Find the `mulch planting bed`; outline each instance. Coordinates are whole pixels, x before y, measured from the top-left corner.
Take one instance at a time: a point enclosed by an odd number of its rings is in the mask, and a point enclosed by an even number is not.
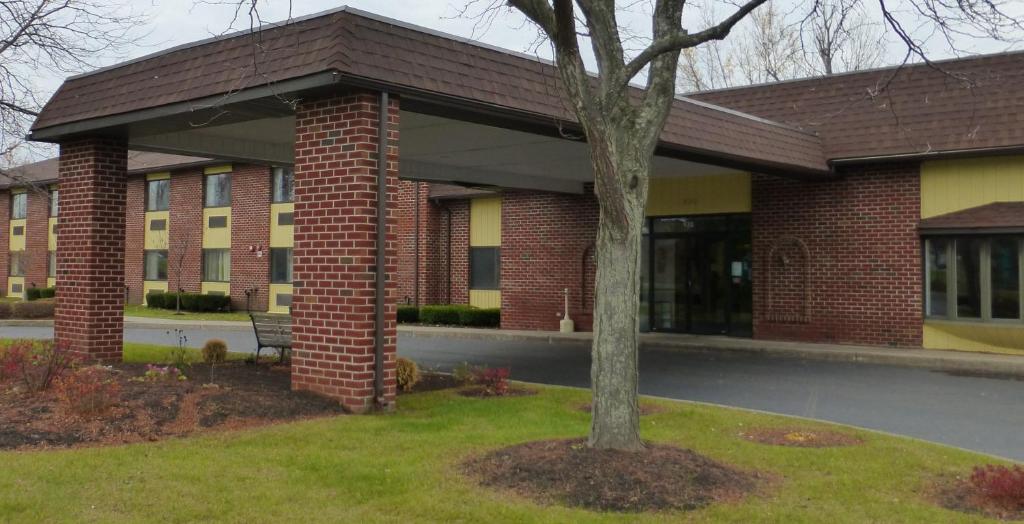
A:
[[[843,433],[834,431],[814,429],[787,427],[788,428],[752,428],[741,433],[742,438],[755,442],[770,445],[810,448],[819,448],[853,446],[863,444],[863,440],[857,437]]]
[[[293,392],[290,388],[290,375],[285,367],[262,365],[247,365],[239,362],[219,365],[214,369],[213,386],[205,384],[210,380],[209,367],[204,364],[193,365],[186,373],[190,381],[147,381],[131,380],[145,375],[146,365],[121,364],[114,367],[112,375],[120,385],[120,402],[104,414],[90,418],[79,417],[68,412],[52,390],[30,395],[11,389],[0,389],[0,449],[22,449],[111,444],[151,441],[212,430],[241,428],[311,417],[343,414],[338,402],[307,392]]]
[[[685,449],[670,446],[649,444],[644,450],[635,453],[619,451],[590,449],[582,439],[531,442],[497,450],[470,460],[463,465],[464,471],[483,485],[510,490],[522,496],[547,504],[559,504],[603,511],[639,512],[657,510],[694,510],[716,502],[734,501],[757,490],[764,479],[761,474],[742,471]]]
[[[994,519],[1012,521],[1024,521],[1024,504],[1001,504],[988,498],[979,490],[964,478],[942,478],[935,483],[932,490],[931,497],[935,502],[946,509],[979,515]]]

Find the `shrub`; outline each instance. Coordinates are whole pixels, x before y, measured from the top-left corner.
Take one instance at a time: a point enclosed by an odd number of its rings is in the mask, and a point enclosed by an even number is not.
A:
[[[0,365],[3,377],[7,380],[18,382],[29,392],[39,392],[50,388],[54,382],[66,373],[75,363],[77,359],[64,346],[56,346],[51,340],[41,341],[17,340],[6,347],[3,353],[3,361]]]
[[[408,359],[399,357],[396,362],[396,374],[397,386],[403,391],[410,391],[420,379],[419,369],[416,363]]]
[[[459,312],[459,324],[464,326],[473,327],[500,327],[500,308],[467,308]]]
[[[440,325],[459,325],[460,321],[460,312],[469,309],[469,306],[463,305],[431,305],[421,307],[419,313],[419,318],[422,323]]]
[[[397,311],[397,323],[415,323],[419,321],[419,308],[415,306],[398,306]]]
[[[173,310],[177,309],[179,294],[181,310],[189,312],[214,312],[230,310],[230,296],[224,295],[211,295],[195,293],[179,293],[152,292],[146,295],[146,303],[148,308]]]
[[[90,366],[79,370],[55,380],[55,386],[58,397],[71,413],[84,417],[101,415],[116,405],[120,399],[120,385],[111,375],[109,368],[98,366]]]
[[[222,363],[226,360],[228,350],[226,342],[220,339],[211,339],[206,342],[202,349],[202,356],[205,363],[212,365]]]
[[[474,382],[482,387],[487,395],[494,396],[503,396],[507,394],[509,390],[509,383],[510,369],[506,367],[504,368],[496,368],[482,367],[474,370]]]
[[[1018,465],[1011,467],[999,465],[988,465],[975,467],[971,476],[969,482],[986,501],[1010,511],[1024,510],[1024,468]]]
[[[41,300],[30,301],[25,301],[17,302],[13,304],[11,317],[21,319],[34,319],[53,318],[55,309],[55,301],[51,299]]]
[[[152,291],[146,295],[146,306],[149,308],[158,309],[162,309],[166,308],[165,303],[166,299],[169,294],[164,292]],[[173,305],[170,307],[173,309]]]
[[[26,290],[26,301],[32,301],[42,299],[55,298],[56,288],[41,288],[31,287]]]
[[[164,366],[157,366],[152,364],[148,364],[147,369],[142,378],[146,381],[156,382],[167,381],[184,381],[188,379],[178,368],[172,365]]]
[[[13,304],[9,302],[5,301],[0,301],[0,319],[8,319],[12,317],[13,313]]]
[[[477,367],[471,365],[467,362],[462,362],[453,368],[452,376],[457,385],[463,386],[472,384],[475,379],[475,371]]]

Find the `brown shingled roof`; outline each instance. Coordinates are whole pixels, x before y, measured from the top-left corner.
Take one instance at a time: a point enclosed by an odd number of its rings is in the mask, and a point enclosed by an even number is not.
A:
[[[351,80],[366,81],[408,93],[436,94],[473,104],[514,111],[555,126],[554,120],[573,121],[559,93],[557,70],[549,63],[346,8],[264,29],[254,35],[248,33],[190,45],[67,80],[47,104],[33,126],[34,130],[235,92],[250,87],[334,71]],[[683,99],[676,101],[661,138],[665,146],[685,154],[702,155],[755,165],[815,173],[825,172],[827,168],[818,136],[708,104]],[[259,49],[252,44],[259,39]]]
[[[128,173],[143,173],[213,162],[213,160],[204,158],[153,152],[128,151]],[[13,182],[5,178],[0,178],[0,187],[17,186],[22,182],[39,183],[49,183],[56,182],[58,178],[58,158],[52,158],[16,167],[9,170],[10,174],[16,178]]]
[[[922,232],[931,233],[946,231],[978,230],[993,231],[1007,230],[1024,231],[1024,202],[997,202],[937,216],[921,220],[919,228]]]
[[[1024,83],[1024,52],[1013,52],[937,62],[937,68],[922,64],[807,79],[697,93],[692,97],[818,133],[822,138],[827,159],[857,158],[1024,146],[1024,97],[1020,88]],[[879,94],[872,95],[891,78],[888,88]]]

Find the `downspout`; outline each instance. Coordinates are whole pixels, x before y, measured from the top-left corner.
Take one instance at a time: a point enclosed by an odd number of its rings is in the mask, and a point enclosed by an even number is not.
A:
[[[420,307],[420,195],[421,183],[417,181],[415,183],[415,215],[414,219],[415,225],[414,248],[414,306]]]
[[[386,301],[386,246],[387,210],[386,206],[387,192],[387,153],[389,145],[388,132],[389,95],[387,91],[381,91],[379,101],[378,151],[377,168],[376,273],[374,382],[375,398],[378,407],[384,407],[386,402],[384,388],[384,346],[385,342],[384,323]]]

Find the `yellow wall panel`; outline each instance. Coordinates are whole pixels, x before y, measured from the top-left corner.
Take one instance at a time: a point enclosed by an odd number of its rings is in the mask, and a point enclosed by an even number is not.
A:
[[[471,200],[470,215],[470,246],[477,247],[501,246],[501,209],[502,201],[501,197],[489,197],[487,198],[479,198]]]
[[[151,291],[158,291],[167,292],[168,288],[168,283],[165,281],[143,281],[143,305],[147,304],[146,303],[145,298]]]
[[[501,308],[501,292],[498,290],[469,290],[469,305],[474,307],[483,308]]]
[[[292,284],[271,284],[269,287],[269,305],[268,312],[273,313],[279,313],[286,314],[290,312],[289,306],[285,305],[279,305],[277,302],[277,294],[286,294],[291,295],[293,291]]]
[[[144,245],[146,250],[164,250],[168,249],[169,241],[169,211],[153,211],[145,213],[145,222]],[[151,229],[153,220],[164,220],[164,229],[155,231]]]
[[[217,174],[224,173],[228,173],[232,171],[232,164],[224,164],[226,165],[212,166],[208,167],[204,169],[204,174],[207,175]]]
[[[294,203],[278,203],[271,206],[270,243],[270,247],[293,247],[293,225],[278,225],[278,216],[282,213],[294,213]]]
[[[58,219],[55,217],[50,217],[48,220],[48,251],[55,251],[57,242],[57,227]]]
[[[989,323],[949,322],[925,322],[923,336],[923,347],[930,349],[940,349],[1017,354],[1024,354],[1024,325],[1016,324]]]
[[[48,276],[47,281],[47,287],[52,288],[56,286],[56,279]]]
[[[647,209],[647,216],[662,216],[731,213],[749,213],[751,209],[751,176],[747,173],[731,173],[729,174],[673,177],[669,178],[652,178],[650,182]]]
[[[201,293],[205,294],[216,293],[220,293],[224,295],[230,295],[230,283],[226,282],[201,282]]]
[[[231,208],[224,208],[205,208],[203,211],[203,232],[202,247],[206,249],[231,248]],[[222,228],[209,228],[209,219],[214,216],[225,216],[227,220],[226,227]]]
[[[25,281],[24,277],[8,277],[8,286],[5,294],[9,297],[13,297],[24,298]],[[21,291],[16,293],[12,291],[15,285],[21,285]]]
[[[1024,156],[998,156],[984,158],[943,160],[924,162],[921,167],[921,217],[926,218],[1001,201],[1024,201]]]
[[[10,220],[9,229],[9,251],[20,251],[25,249],[27,232],[27,219],[17,219],[15,220]],[[15,236],[13,231],[17,227],[21,227],[22,233],[23,234]]]
[[[161,180],[170,179],[172,173],[168,172],[159,172],[155,173],[150,173],[146,175],[146,180]]]

